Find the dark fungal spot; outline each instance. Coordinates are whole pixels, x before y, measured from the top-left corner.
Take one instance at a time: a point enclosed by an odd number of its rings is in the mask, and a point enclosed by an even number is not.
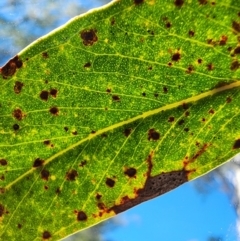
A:
[[[143,91],[142,96],[145,97],[146,95],[145,91],[144,93]]]
[[[214,110],[212,109],[211,109],[207,112],[210,114],[214,114]]]
[[[100,200],[102,197],[102,195],[98,193],[97,193],[95,197],[96,197],[97,200]]]
[[[150,67],[149,65],[148,70],[152,70],[153,69],[151,65]]]
[[[5,166],[7,165],[7,163],[6,159],[0,159],[0,165]]]
[[[73,135],[77,135],[79,133],[77,131],[73,131],[72,133]]]
[[[111,93],[111,89],[109,87],[106,91],[107,93]]]
[[[113,179],[109,178],[107,178],[105,182],[107,186],[112,187],[110,188],[114,187],[115,183],[115,181]]]
[[[190,37],[194,37],[195,33],[195,32],[191,30],[190,29],[188,33]]]
[[[190,112],[188,111],[186,111],[185,114],[186,117],[190,115]]]
[[[65,126],[64,129],[66,132],[70,129],[69,128]]]
[[[34,160],[33,167],[36,168],[42,166],[44,164],[44,160],[43,160],[39,158],[38,158]]]
[[[87,162],[88,161],[84,160],[80,162],[82,163],[79,164],[80,167],[84,167],[87,163]]]
[[[19,228],[17,229],[21,229],[22,228],[22,224],[18,223],[17,227]]]
[[[184,131],[187,132],[189,131],[189,128],[184,128]]]
[[[202,122],[205,122],[207,120],[204,118],[202,118]]]
[[[221,37],[219,44],[221,46],[227,45],[226,44],[228,37],[224,35],[222,36]]]
[[[41,172],[41,178],[46,181],[48,181],[48,179],[50,175],[49,171],[45,169],[44,168]]]
[[[175,118],[171,116],[171,117],[168,118],[168,122],[174,122],[174,120]]]
[[[168,64],[169,67],[172,67],[172,63],[170,61]]]
[[[240,22],[233,21],[232,24],[232,28],[233,28],[235,32],[239,33],[240,31]]]
[[[59,111],[57,107],[51,107],[49,111],[50,111],[51,114],[56,116],[57,114],[58,116]]]
[[[42,235],[42,237],[45,241],[46,240],[51,238],[51,235],[49,231],[44,231]]]
[[[201,64],[202,63],[202,59],[198,59],[198,63]]]
[[[4,215],[5,211],[5,209],[3,205],[1,203],[0,205],[0,217],[2,217]]]
[[[233,100],[232,99],[229,95],[229,97],[227,97],[226,102],[229,103]]]
[[[238,60],[236,60],[232,62],[230,68],[233,72],[234,71],[238,69],[240,65],[240,62],[239,64]]]
[[[88,68],[91,67],[91,63],[89,62],[88,62],[84,64],[84,68]]]
[[[16,56],[15,57],[9,60],[4,66],[0,68],[0,72],[3,77],[5,78],[9,76],[11,76],[15,73],[17,69],[22,67],[22,61],[18,58],[20,57]]]
[[[240,147],[240,139],[238,139],[234,142],[233,149],[239,149]]]
[[[131,167],[132,168],[127,168],[124,172],[124,174],[128,176],[130,178],[136,177],[135,176],[137,172],[137,170],[136,169]]]
[[[169,22],[168,22],[165,24],[166,28],[169,28],[173,25]]]
[[[182,7],[184,3],[184,0],[175,0],[174,4],[176,5],[174,6],[181,7]]]
[[[78,211],[77,214],[77,221],[86,221],[87,220],[87,216],[85,212],[81,211]]]
[[[12,114],[15,119],[19,121],[21,121],[23,118],[25,116],[20,108],[18,108],[14,110]]]
[[[49,56],[47,52],[43,52],[42,55],[43,58],[48,58]]]
[[[210,72],[211,71],[215,68],[214,67],[212,63],[208,63],[210,64],[207,64],[207,68]]]
[[[187,103],[183,103],[182,106],[183,109],[186,110],[189,108],[188,104]]]
[[[40,95],[39,95],[42,100],[47,101],[48,99],[49,92],[45,90],[44,90],[42,91],[41,91]]]
[[[198,1],[200,5],[204,5],[207,4],[208,1],[206,0],[198,0]]]
[[[14,123],[13,128],[15,131],[19,130],[19,128],[20,128],[18,124],[15,124]]]
[[[86,46],[91,46],[98,41],[98,39],[97,34],[96,36],[97,31],[93,29],[89,29],[91,30],[83,30],[80,34],[81,39],[82,37],[83,43]]]
[[[194,71],[194,67],[191,65],[189,65],[186,71],[186,73],[190,74]]]
[[[182,119],[178,121],[178,125],[183,125],[185,121]]]
[[[61,192],[61,191],[60,187],[58,187],[55,192],[58,196]]]
[[[240,46],[239,46],[234,49],[234,54],[240,54]]]
[[[48,186],[46,185],[44,185],[44,189],[47,190],[48,190]]]
[[[152,35],[154,35],[154,31],[152,30],[147,30],[148,33]]]
[[[14,87],[14,91],[17,95],[18,94],[21,92],[22,88],[24,85],[22,82],[18,81],[16,81]]]
[[[123,132],[126,137],[127,137],[131,134],[132,130],[131,128],[128,128],[123,131],[125,132]]]
[[[69,170],[66,174],[66,180],[71,181],[75,181],[78,175],[77,171],[73,169]]]
[[[168,89],[165,85],[163,88],[163,91],[165,94],[168,93]]]
[[[95,134],[96,132],[97,131],[93,130],[92,129],[91,134]]]
[[[115,18],[111,18],[110,22],[112,26],[115,25]]]
[[[113,95],[112,98],[113,101],[120,102],[120,97],[116,95]]]
[[[180,53],[176,52],[178,53],[174,53],[172,57],[172,61],[179,61],[181,57]]]
[[[51,141],[50,143],[50,140],[45,140],[43,143],[46,145],[50,145]]]
[[[141,4],[145,1],[143,0],[134,0],[134,4],[137,5]]]
[[[148,140],[150,141],[151,140],[155,141],[159,140],[160,137],[160,133],[156,131],[156,130],[152,128],[153,129],[149,129],[148,134]]]
[[[50,91],[50,95],[55,98],[56,98],[58,90],[57,92],[57,89],[52,88]]]
[[[154,93],[154,97],[156,98],[160,95],[158,93]]]

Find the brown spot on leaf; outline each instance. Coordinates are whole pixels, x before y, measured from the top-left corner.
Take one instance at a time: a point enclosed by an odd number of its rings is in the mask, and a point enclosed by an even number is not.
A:
[[[135,5],[138,5],[143,3],[145,1],[143,0],[133,0]]]
[[[50,145],[51,141],[50,143],[50,140],[45,140],[43,143],[46,145]]]
[[[86,221],[87,220],[87,216],[85,212],[81,211],[78,211],[77,216],[77,221]]]
[[[187,132],[189,131],[189,128],[184,128],[184,131]]]
[[[95,197],[96,197],[97,200],[100,200],[102,197],[102,195],[98,193],[97,193]]]
[[[69,170],[66,174],[66,180],[71,181],[75,181],[78,175],[77,171],[73,169]]]
[[[168,122],[174,122],[174,119],[176,119],[172,116],[168,118]]]
[[[128,128],[123,131],[125,132],[123,132],[126,137],[127,137],[131,134],[132,130],[131,128]]]
[[[143,91],[142,96],[144,96],[145,98],[146,94],[145,91],[144,93]]]
[[[232,24],[232,28],[233,28],[235,32],[239,33],[240,31],[240,23],[235,21],[233,21]]]
[[[219,45],[224,46],[222,45],[226,45],[226,44],[228,37],[224,35],[223,36],[222,35],[219,43]]]
[[[15,119],[19,121],[21,121],[25,116],[20,108],[18,108],[14,110],[12,114]]]
[[[47,101],[48,99],[49,92],[45,90],[44,90],[42,91],[41,91],[40,95],[39,95],[42,100]]]
[[[44,231],[42,235],[42,238],[45,240],[47,240],[51,238],[51,235],[49,231]]]
[[[184,110],[187,110],[189,107],[187,103],[183,103],[182,106]]]
[[[229,97],[227,97],[226,102],[229,103],[233,100],[232,99],[229,95]]]
[[[207,112],[210,114],[214,114],[214,110],[212,109],[211,109]]]
[[[58,187],[55,192],[58,196],[61,192],[61,191],[60,187]]]
[[[185,114],[186,117],[190,115],[190,112],[188,111],[186,111]]]
[[[20,230],[22,228],[22,224],[18,223],[20,224],[17,225]]]
[[[87,162],[88,161],[84,160],[80,162],[82,163],[79,164],[80,167],[84,167],[87,163]]]
[[[234,71],[238,69],[240,66],[240,62],[239,64],[238,60],[236,60],[232,62],[230,68],[230,69]]]
[[[130,167],[131,168],[127,168],[124,172],[124,174],[128,176],[130,178],[136,177],[135,176],[137,172],[138,171],[134,168]]]
[[[166,28],[169,28],[173,25],[169,22],[168,22],[165,24]]]
[[[105,184],[106,182],[106,185],[112,188],[113,186],[114,188],[115,182],[113,179],[109,178],[107,178]]]
[[[48,179],[50,175],[49,171],[45,169],[44,168],[41,172],[41,178],[46,181],[48,181]]]
[[[179,61],[181,57],[180,53],[176,52],[178,53],[174,53],[172,57],[172,61]]]
[[[13,127],[13,128],[15,131],[19,130],[20,126],[18,124],[14,124]]]
[[[154,93],[154,97],[156,98],[160,95],[158,93]]]
[[[215,68],[214,67],[212,63],[208,63],[210,64],[207,64],[207,68],[210,72],[211,71]]]
[[[43,160],[39,158],[38,158],[34,160],[33,167],[36,168],[42,166],[44,164],[44,160]]]
[[[55,107],[51,107],[49,111],[50,111],[51,114],[57,116],[59,112],[58,108],[54,106]]]
[[[84,68],[88,68],[91,67],[91,63],[89,62],[88,62],[84,64]]]
[[[194,67],[191,65],[189,65],[186,71],[186,73],[190,74],[194,71]]]
[[[115,18],[111,18],[110,22],[112,26],[115,25]]]
[[[240,46],[237,46],[234,50],[234,54],[240,54]]]
[[[174,4],[176,5],[174,6],[181,7],[182,7],[184,3],[184,0],[175,0]]]
[[[6,159],[0,159],[0,165],[4,166],[8,164],[7,163]]]
[[[17,69],[22,67],[22,61],[18,58],[20,57],[16,56],[15,57],[9,60],[4,66],[0,68],[0,72],[3,77],[5,78],[9,76],[11,76],[15,73]]]
[[[98,41],[98,39],[97,34],[96,36],[97,31],[93,29],[89,29],[91,30],[83,30],[80,34],[81,37],[83,41],[83,44],[86,46],[91,46]]]
[[[68,127],[64,127],[64,129],[66,132],[70,129]]]
[[[190,30],[189,29],[189,33],[188,33],[190,37],[194,37],[195,33],[194,31]]]
[[[163,91],[165,94],[168,93],[168,89],[165,85],[163,88]]]
[[[234,142],[233,149],[239,149],[240,147],[240,139],[238,139]]]
[[[49,56],[47,52],[43,52],[42,55],[43,58],[48,58]]]
[[[178,125],[183,125],[185,121],[182,119],[178,121]]]
[[[54,89],[54,88],[50,90],[50,95],[55,98],[56,98],[58,90],[57,92],[57,89]]]
[[[1,203],[0,205],[0,217],[2,217],[4,215],[5,211],[5,209],[3,205]]]
[[[107,93],[111,93],[111,89],[109,87],[106,91]]]
[[[208,1],[206,0],[198,0],[198,1],[200,5],[204,5],[207,4]]]
[[[79,133],[77,131],[73,131],[72,133],[73,135],[77,135]]]
[[[120,102],[120,97],[116,95],[113,95],[112,98],[113,101]]]
[[[151,140],[155,141],[159,140],[160,137],[160,133],[156,131],[156,130],[152,128],[153,129],[149,129],[148,134],[148,140],[150,141]]]
[[[22,82],[18,81],[16,81],[14,87],[14,91],[17,95],[18,94],[21,92],[22,88],[24,85]]]

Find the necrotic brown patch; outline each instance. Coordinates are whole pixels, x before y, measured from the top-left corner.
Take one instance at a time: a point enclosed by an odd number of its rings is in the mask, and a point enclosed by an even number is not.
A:
[[[17,95],[18,94],[21,92],[22,88],[24,85],[22,82],[18,81],[16,81],[14,87],[14,91]]]
[[[191,65],[189,65],[186,71],[186,73],[190,74],[194,71],[194,67]]]
[[[137,170],[136,169],[131,167],[132,168],[127,168],[124,172],[124,174],[131,178],[134,177],[135,177],[135,176],[137,172]]]
[[[19,128],[20,128],[18,124],[15,124],[14,123],[13,128],[15,131],[19,130]]]
[[[90,62],[86,62],[88,63],[84,64],[84,68],[88,68],[91,67],[91,63]]]
[[[134,0],[134,4],[137,5],[141,4],[145,1],[143,0]]]
[[[240,46],[237,46],[234,50],[234,54],[240,54]]]
[[[155,141],[159,140],[160,136],[160,135],[156,130],[152,128],[152,130],[151,128],[148,132],[148,140],[152,140]]]
[[[57,107],[51,107],[49,111],[50,111],[51,114],[56,116],[57,114],[58,116],[59,111]]]
[[[82,37],[83,43],[86,46],[91,46],[98,41],[98,39],[97,34],[96,36],[97,31],[93,29],[89,29],[91,30],[83,30],[80,34],[81,39]]]
[[[235,71],[239,68],[240,64],[238,61],[239,60],[236,60],[232,62],[230,68],[232,71]]]
[[[195,33],[194,31],[190,30],[189,29],[189,33],[188,33],[190,37],[194,37]]]
[[[6,159],[0,159],[0,165],[4,166],[8,164],[7,163]]]
[[[86,221],[87,220],[87,216],[85,212],[81,211],[78,211],[77,216],[77,220],[80,221]]]
[[[43,52],[42,55],[43,58],[48,58],[49,56],[47,52]]]
[[[109,178],[107,178],[105,184],[106,182],[106,185],[112,188],[113,186],[114,188],[115,182],[113,179]]]
[[[210,64],[207,64],[207,68],[210,72],[211,71],[215,68],[214,67],[212,63],[208,63]]]
[[[169,117],[168,122],[174,122],[174,119],[176,118],[172,117]]]
[[[42,100],[47,101],[48,100],[49,92],[45,90],[44,90],[42,91],[41,91],[40,95],[39,95]]]
[[[210,109],[208,113],[210,114],[214,114],[214,110],[212,109]]]
[[[184,120],[182,119],[178,121],[178,125],[180,125],[184,124]]]
[[[97,200],[100,200],[102,197],[102,195],[98,193],[97,193],[95,197],[96,197]]]
[[[173,61],[179,61],[181,57],[180,53],[175,53],[174,55],[173,53],[172,60]]]
[[[0,72],[3,77],[5,78],[9,76],[11,76],[15,73],[17,69],[22,67],[22,61],[18,58],[20,57],[16,56],[15,57],[11,59],[1,68],[0,67]]]
[[[33,167],[37,168],[38,167],[42,166],[44,164],[44,160],[43,160],[39,158],[38,158],[34,160]]]
[[[51,235],[49,231],[44,231],[42,235],[42,237],[45,241],[46,240],[51,238]]]
[[[125,132],[123,132],[126,137],[127,137],[131,134],[132,130],[131,128],[128,128],[123,131]]]
[[[0,216],[1,218],[4,214],[4,211],[5,209],[3,205],[1,203],[0,205]]]
[[[166,95],[168,93],[168,89],[165,85],[163,88],[163,91]]]
[[[228,37],[224,35],[222,36],[221,37],[219,44],[219,45],[223,46],[226,45],[226,44]]]
[[[232,28],[233,28],[235,32],[239,33],[240,31],[240,23],[235,21],[233,21],[232,24]]]
[[[240,147],[240,139],[238,139],[234,142],[233,149],[239,149]]]
[[[57,91],[58,93],[57,89],[54,89],[54,88],[50,90],[50,95],[55,98],[57,97]]]
[[[44,168],[41,172],[41,178],[46,181],[48,181],[48,179],[50,175],[49,171],[45,169]]]
[[[66,174],[66,180],[71,181],[75,181],[78,175],[77,171],[73,169],[69,170]]]
[[[87,163],[87,162],[88,161],[84,160],[80,162],[82,163],[79,164],[80,167],[84,167]]]
[[[12,114],[15,119],[19,121],[21,121],[23,118],[25,116],[20,108],[18,108],[14,110]]]
[[[20,230],[22,228],[22,224],[19,223],[17,226]]]
[[[184,3],[184,0],[175,0],[174,4],[176,5],[174,6],[181,7],[182,7]]]
[[[120,97],[116,95],[113,95],[112,98],[113,101],[120,102]]]

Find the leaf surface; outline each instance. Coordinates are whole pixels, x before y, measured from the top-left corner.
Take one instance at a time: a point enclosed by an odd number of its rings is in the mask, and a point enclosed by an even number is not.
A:
[[[165,193],[188,181],[198,177],[227,161],[239,152],[240,148],[240,69],[240,1],[220,0],[211,1],[203,0],[121,0],[75,18],[62,27],[36,41],[13,58],[0,69],[0,188],[0,236],[2,240],[57,240],[113,216],[138,204]]]

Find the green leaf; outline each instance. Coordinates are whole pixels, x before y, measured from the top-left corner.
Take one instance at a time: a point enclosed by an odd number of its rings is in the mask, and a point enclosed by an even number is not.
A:
[[[0,236],[2,240],[57,240],[79,230],[86,228],[139,204],[173,189],[187,181],[194,179],[227,161],[240,151],[240,59],[240,0],[177,0],[173,1],[161,0],[119,0],[101,8],[75,18],[59,29],[36,41],[21,52],[1,68],[0,127]]]

